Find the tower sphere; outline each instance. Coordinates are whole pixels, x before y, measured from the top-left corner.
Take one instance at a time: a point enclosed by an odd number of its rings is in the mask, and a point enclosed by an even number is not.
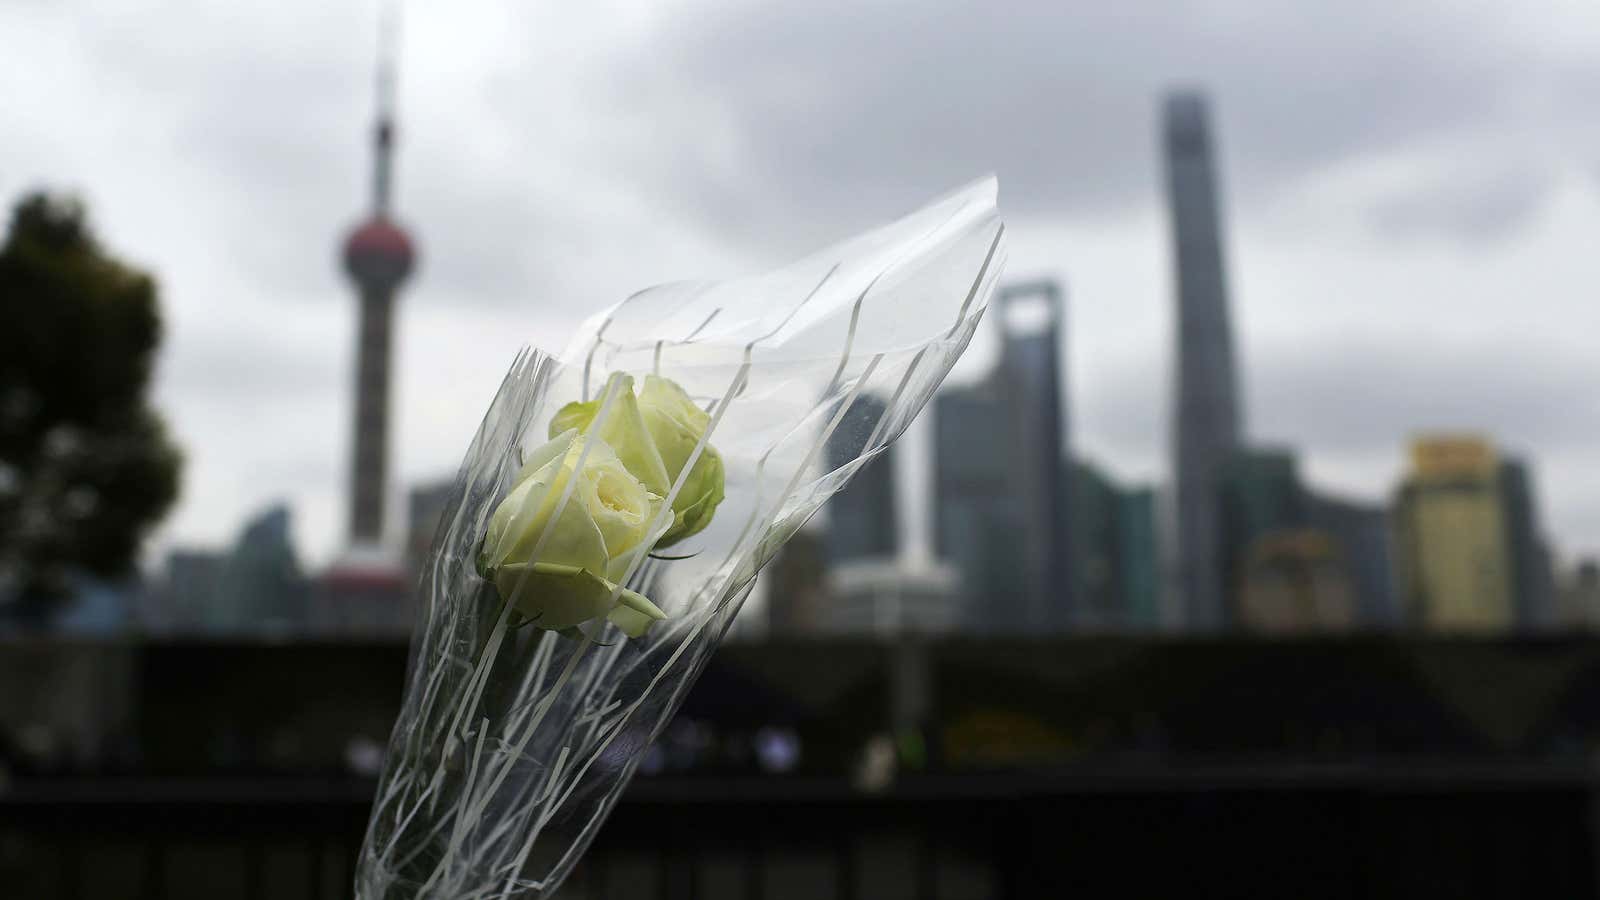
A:
[[[362,288],[391,290],[398,286],[411,272],[415,259],[415,253],[411,239],[404,230],[382,215],[377,215],[357,227],[350,235],[344,245],[343,258],[346,271]]]

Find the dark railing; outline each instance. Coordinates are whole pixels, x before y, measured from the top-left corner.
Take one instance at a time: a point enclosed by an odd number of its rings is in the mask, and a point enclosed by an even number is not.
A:
[[[916,641],[824,640],[731,645],[720,650],[647,761],[657,775],[636,780],[561,897],[573,900],[895,900],[1027,900],[1063,897],[1597,897],[1595,840],[1600,801],[1600,642],[1590,639],[1420,639],[1363,636],[1282,641],[1104,638]],[[402,642],[0,641],[0,898],[347,898],[373,784],[341,773],[370,770],[394,719],[407,652]],[[856,790],[850,774],[887,757],[887,769],[869,767],[883,791]],[[775,733],[793,744],[787,762],[760,755]]]
[[[1062,774],[908,778],[880,794],[861,794],[842,781],[793,778],[674,778],[638,781],[560,896],[577,900],[1012,900],[1066,897],[1555,897],[1594,898],[1595,780],[1580,772],[1437,764],[1419,768],[1295,767],[1177,771],[1080,771]],[[363,830],[370,782],[263,779],[254,781],[76,780],[14,784],[0,804],[0,896],[11,898],[133,898],[138,900],[340,898],[350,894],[351,864]]]

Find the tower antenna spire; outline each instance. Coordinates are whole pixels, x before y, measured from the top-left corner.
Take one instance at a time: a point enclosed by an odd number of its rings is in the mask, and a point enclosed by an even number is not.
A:
[[[395,118],[396,73],[400,20],[400,9],[398,3],[387,0],[380,5],[379,18],[375,92],[376,96],[376,118],[374,134],[375,150],[373,184],[373,208],[376,215],[387,216],[390,204]]]

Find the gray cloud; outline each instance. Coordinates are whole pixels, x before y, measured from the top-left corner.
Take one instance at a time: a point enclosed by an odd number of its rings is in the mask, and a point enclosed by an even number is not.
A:
[[[1556,183],[1549,173],[1532,164],[1487,169],[1483,171],[1450,173],[1447,177],[1383,199],[1370,210],[1371,223],[1382,236],[1400,239],[1437,236],[1461,240],[1469,249],[1504,238],[1530,222],[1548,199]]]
[[[730,232],[773,232],[775,218],[814,217],[789,223],[787,238],[813,239],[842,222],[861,223],[990,169],[1000,171],[1010,209],[1073,216],[1155,200],[1158,177],[1154,152],[1156,97],[1171,83],[1202,83],[1216,96],[1230,185],[1242,203],[1337,161],[1448,133],[1491,130],[1517,106],[1526,74],[1542,65],[1496,33],[1497,24],[1458,15],[1446,21],[1426,4],[1363,3],[1313,7],[1231,2],[1200,4],[1071,4],[993,5],[947,0],[915,6],[845,3],[715,8],[680,20],[616,73],[607,102],[638,117],[640,137],[623,156],[629,167],[655,168],[660,188]]]
[[[299,402],[307,391],[324,391],[330,384],[341,383],[349,373],[348,361],[329,354],[326,346],[309,346],[280,334],[268,332],[248,336],[216,335],[196,342],[181,355],[176,355],[164,364],[161,381],[164,387],[187,397],[237,401],[242,397],[254,401]]]
[[[1299,446],[1307,453],[1399,459],[1411,435],[1430,430],[1482,431],[1512,452],[1554,455],[1593,447],[1600,438],[1600,373],[1586,360],[1529,346],[1450,345],[1371,339],[1361,341],[1270,347],[1250,360],[1242,388],[1247,402],[1247,429],[1255,440]],[[1091,430],[1095,440],[1120,448],[1162,446],[1169,399],[1163,368],[1129,364],[1124,371],[1102,374],[1093,393],[1080,392],[1080,422]]]
[[[1600,437],[1600,378],[1591,362],[1538,346],[1476,344],[1456,345],[1394,339],[1347,344],[1333,342],[1296,347],[1280,346],[1258,355],[1247,390],[1256,433],[1324,451],[1361,455],[1385,451],[1398,457],[1411,434],[1428,430],[1482,431],[1510,450],[1558,453],[1575,446],[1591,448]]]
[[[264,294],[283,300],[324,300],[333,281],[335,237],[364,209],[367,184],[363,175],[372,86],[369,60],[350,52],[352,39],[369,33],[369,24],[356,9],[332,7],[315,11],[286,5],[248,10],[187,10],[200,23],[198,32],[169,27],[149,12],[129,8],[90,18],[82,26],[83,42],[112,81],[135,102],[145,118],[126,123],[126,133],[168,160],[172,174],[183,173],[172,199],[209,227],[196,238],[227,254],[236,271]]]

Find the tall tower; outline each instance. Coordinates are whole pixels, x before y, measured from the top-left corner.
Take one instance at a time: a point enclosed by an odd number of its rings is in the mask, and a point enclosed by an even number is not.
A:
[[[1002,342],[1000,364],[978,385],[941,391],[935,400],[936,551],[959,570],[970,629],[1033,634],[1065,630],[1082,621],[1075,589],[1068,487],[1062,473],[1071,452],[1061,399],[1059,339],[1063,316],[1063,290],[1055,281],[1046,280],[1002,286],[997,296]]]
[[[416,254],[410,237],[390,216],[394,138],[394,58],[396,27],[393,6],[385,6],[380,31],[376,86],[377,106],[373,138],[372,213],[349,236],[343,245],[343,265],[358,290],[359,308],[352,452],[350,474],[349,536],[352,545],[373,545],[382,541],[387,460],[390,371],[394,305],[398,289],[413,269]]]
[[[1184,612],[1184,626],[1199,630],[1217,630],[1230,622],[1220,561],[1218,485],[1222,468],[1240,443],[1242,426],[1222,252],[1221,219],[1205,98],[1194,92],[1178,92],[1167,97],[1164,110],[1164,148],[1177,289],[1176,369],[1174,390],[1172,468],[1176,480],[1173,587]]]
[[[1068,511],[1069,481],[1063,478],[1063,462],[1071,457],[1064,424],[1068,421],[1060,396],[1060,336],[1063,314],[1062,286],[1051,279],[1001,286],[998,296],[1003,345],[999,374],[1009,412],[1008,454],[1013,496],[1021,508],[1024,526],[1020,539],[1026,550],[1029,593],[1027,623],[1033,629],[1065,630],[1079,619],[1072,562],[1073,552]]]

